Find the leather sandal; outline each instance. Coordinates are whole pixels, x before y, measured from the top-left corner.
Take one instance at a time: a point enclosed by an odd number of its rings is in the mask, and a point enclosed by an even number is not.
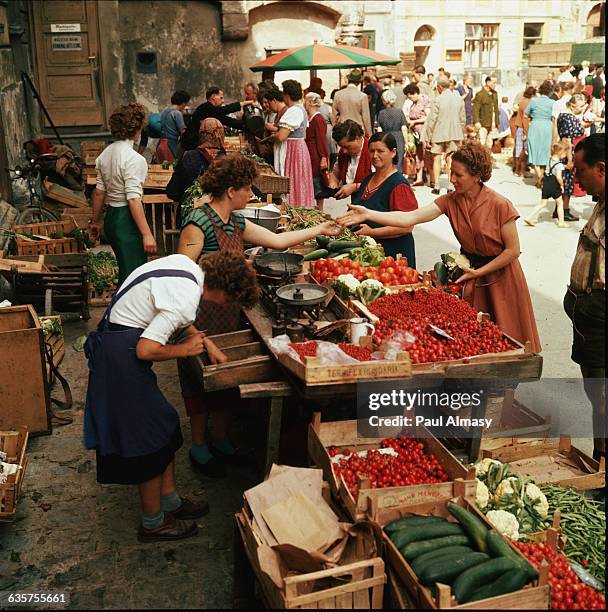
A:
[[[165,513],[165,519],[162,525],[158,528],[150,529],[140,526],[137,537],[139,542],[145,543],[163,541],[173,541],[188,538],[196,535],[198,529],[196,523],[177,519],[168,513]]]
[[[183,520],[194,520],[200,518],[209,512],[209,505],[205,500],[198,503],[186,497],[180,497],[181,501],[181,505],[174,511],[165,511],[165,515],[169,515],[176,519]]]

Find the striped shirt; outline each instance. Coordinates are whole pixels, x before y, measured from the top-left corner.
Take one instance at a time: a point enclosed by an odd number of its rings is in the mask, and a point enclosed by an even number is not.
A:
[[[210,218],[211,216],[216,225],[224,230],[228,235],[232,236],[235,231],[235,226],[233,223],[233,217],[236,221],[236,225],[244,232],[246,220],[241,213],[234,212],[228,222],[224,223],[217,213],[209,206],[205,204],[203,206],[191,209],[185,216],[182,222],[182,229],[191,224],[196,226],[204,233],[204,245],[201,254],[209,253],[217,251],[219,247],[215,233],[215,228]]]

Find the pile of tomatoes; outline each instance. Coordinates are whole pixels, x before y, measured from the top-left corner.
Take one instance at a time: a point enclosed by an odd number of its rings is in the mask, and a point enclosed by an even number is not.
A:
[[[545,559],[550,565],[549,578],[550,589],[551,609],[556,610],[583,610],[606,609],[606,602],[603,594],[582,582],[570,567],[567,558],[562,554],[557,552],[545,543],[530,543],[512,542],[537,569]]]
[[[489,321],[478,321],[476,312],[470,305],[458,298],[436,289],[405,292],[382,297],[372,303],[369,308],[381,320],[377,323],[373,339],[378,346],[397,331],[406,331],[412,334],[416,339],[412,345],[406,347],[413,363],[423,363],[459,359],[481,354],[504,352],[516,348],[503,334],[495,324]],[[429,326],[431,324],[439,328],[453,338],[452,340],[439,335]]]
[[[424,452],[424,444],[414,439],[402,436],[395,438],[389,438],[381,441],[380,448],[392,448],[397,454],[388,454],[382,453],[378,450],[368,450],[366,456],[351,452],[349,448],[343,449],[333,446],[328,448],[328,452],[331,458],[337,455],[345,455],[338,462],[333,464],[334,473],[338,479],[343,478],[351,494],[356,498],[359,477],[369,478],[371,488],[383,488],[445,482],[449,480],[448,474],[444,470],[435,456]]]
[[[343,274],[351,274],[360,281],[367,279],[374,279],[380,281],[386,286],[413,284],[419,282],[419,276],[417,271],[409,266],[406,258],[385,257],[377,267],[371,266],[366,266],[348,259],[320,259],[313,262],[313,275],[316,281],[320,283],[333,280]]]
[[[369,349],[344,342],[338,343],[338,347],[348,355],[359,361],[370,361],[373,359],[371,351]],[[305,362],[305,357],[309,356],[313,357],[317,355],[318,346],[316,341],[307,341],[309,342],[294,343],[290,343],[290,347],[298,353],[302,362]]]

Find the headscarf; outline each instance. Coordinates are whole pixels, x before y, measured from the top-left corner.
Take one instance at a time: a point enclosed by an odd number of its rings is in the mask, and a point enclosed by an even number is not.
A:
[[[219,153],[224,151],[225,147],[224,140],[224,126],[218,119],[210,117],[202,120],[199,129],[199,142],[198,149],[209,162],[213,161]]]

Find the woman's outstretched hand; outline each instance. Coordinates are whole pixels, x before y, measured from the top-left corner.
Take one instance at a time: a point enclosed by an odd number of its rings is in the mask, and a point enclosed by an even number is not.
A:
[[[349,204],[348,207],[349,209],[346,214],[336,219],[337,223],[343,226],[348,227],[361,224],[368,220],[369,210],[364,206]]]

